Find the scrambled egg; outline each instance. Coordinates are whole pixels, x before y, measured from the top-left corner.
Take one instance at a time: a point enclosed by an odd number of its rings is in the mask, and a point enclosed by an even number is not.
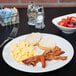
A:
[[[38,55],[38,54],[37,50],[36,52],[34,46],[29,44],[28,42],[23,41],[19,41],[19,43],[12,43],[11,46],[12,47],[11,54],[14,59],[18,62],[21,62],[26,59],[30,57],[32,57]]]

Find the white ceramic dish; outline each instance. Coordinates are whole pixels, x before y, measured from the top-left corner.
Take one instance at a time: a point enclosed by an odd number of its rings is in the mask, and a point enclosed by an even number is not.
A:
[[[20,39],[21,40],[25,40],[25,39],[27,35],[24,35],[16,38],[11,41],[5,45],[4,49],[3,50],[2,55],[4,60],[7,64],[15,69],[26,72],[37,73],[45,72],[57,70],[57,69],[61,68],[70,62],[73,57],[74,53],[74,50],[72,46],[68,41],[61,37],[55,35],[42,33],[41,36],[42,34],[42,38],[49,37],[50,37],[57,43],[57,47],[58,46],[64,51],[66,52],[62,55],[64,56],[68,56],[67,60],[61,61],[63,60],[57,60],[47,61],[46,64],[46,68],[42,68],[42,67],[41,63],[38,63],[35,67],[31,66],[24,65],[23,63],[19,63],[14,60],[11,56],[10,54],[11,50],[11,48],[10,44],[13,43],[18,43]]]
[[[73,14],[68,14],[63,16],[57,17],[53,19],[52,18],[52,23],[57,27],[63,32],[67,34],[70,34],[76,32],[76,28],[70,28],[58,25],[58,22],[61,21],[62,18],[67,18],[67,16],[72,17],[70,16],[75,16],[76,18],[76,13],[71,13]]]

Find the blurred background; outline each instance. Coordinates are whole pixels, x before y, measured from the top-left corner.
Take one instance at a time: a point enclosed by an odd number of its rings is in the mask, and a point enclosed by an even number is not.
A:
[[[44,7],[76,7],[76,0],[0,0],[0,8],[8,7],[12,7],[23,8],[27,7],[28,3],[31,1],[36,2],[40,4],[44,5]]]

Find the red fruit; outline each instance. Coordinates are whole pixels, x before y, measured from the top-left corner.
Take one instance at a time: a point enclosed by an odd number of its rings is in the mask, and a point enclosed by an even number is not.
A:
[[[71,18],[72,17],[67,17],[67,22],[70,22]]]
[[[65,22],[68,20],[64,18],[63,17],[62,21]]]
[[[73,25],[73,28],[76,28],[76,26]]]
[[[71,21],[71,23],[76,22],[76,17],[71,17],[70,23]]]
[[[76,21],[76,17],[72,16],[73,17],[67,17],[67,20],[66,18],[62,18],[62,19],[58,24],[62,26],[72,28],[76,28],[76,23],[75,25]]]
[[[67,27],[72,28],[75,26],[73,25],[67,24]]]
[[[66,22],[61,26],[67,27],[67,22]]]
[[[62,26],[64,23],[64,21],[60,21],[58,24]]]

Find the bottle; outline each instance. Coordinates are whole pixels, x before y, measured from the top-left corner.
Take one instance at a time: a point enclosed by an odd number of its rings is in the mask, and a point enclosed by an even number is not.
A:
[[[42,6],[40,4],[37,8],[36,20],[35,24],[35,28],[38,29],[44,29],[45,28],[44,19],[44,10]]]
[[[28,19],[28,23],[29,25],[33,25],[34,26],[35,25],[36,13],[36,7],[34,2],[31,2],[28,6],[27,13]]]

